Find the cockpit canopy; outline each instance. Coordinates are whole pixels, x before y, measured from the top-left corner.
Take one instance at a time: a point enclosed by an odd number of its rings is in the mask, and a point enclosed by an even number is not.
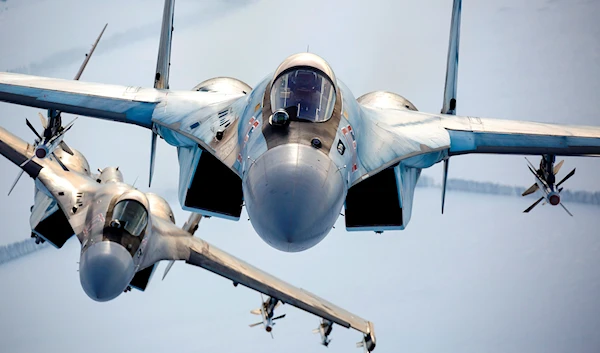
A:
[[[317,122],[321,122],[326,121],[331,118],[335,103],[336,94],[334,86],[330,79],[318,71],[311,68],[304,67],[290,70],[280,75],[274,82],[271,91],[271,105],[273,112],[283,108],[289,115],[292,120],[296,119]]]
[[[286,58],[279,66],[275,72],[271,86],[270,98],[271,113],[285,110],[291,120],[298,120],[316,122],[324,122],[331,118],[336,103],[337,83],[334,73],[328,63],[320,57],[311,53],[299,53]]]
[[[145,207],[139,202],[134,200],[126,199],[118,202],[114,207],[110,227],[123,229],[133,236],[137,237],[143,235],[148,223],[148,213]]]

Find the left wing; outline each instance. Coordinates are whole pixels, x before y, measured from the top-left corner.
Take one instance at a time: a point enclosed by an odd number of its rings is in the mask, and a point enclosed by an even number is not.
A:
[[[568,156],[581,156],[600,155],[600,127],[563,125],[521,121],[504,120],[487,118],[452,116],[443,116],[440,120],[441,124],[448,132],[450,136],[450,144],[449,155],[458,155],[472,153],[484,153],[534,155],[550,154]]]
[[[192,237],[189,233],[164,220],[153,217],[153,242],[149,243],[146,252],[146,257],[141,267],[149,266],[161,260],[184,260],[188,263],[205,269],[231,280],[236,284],[240,284],[275,298],[281,301],[348,328],[353,328],[365,334],[374,337],[373,324],[309,292],[291,285],[229,254],[196,237]]]
[[[357,140],[360,166],[352,181],[353,185],[383,170],[400,162],[419,168],[426,168],[448,156],[477,153],[536,155],[549,154],[568,156],[591,156],[600,155],[600,127],[578,126],[459,116],[393,109],[361,107],[364,119],[360,122],[360,136]]]

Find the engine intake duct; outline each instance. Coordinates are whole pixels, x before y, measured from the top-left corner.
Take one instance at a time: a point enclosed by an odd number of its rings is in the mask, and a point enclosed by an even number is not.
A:
[[[208,152],[199,149],[194,152],[200,154],[195,170],[189,183],[189,187],[186,192],[183,205],[187,208],[209,216],[215,216],[238,220],[241,214],[243,199],[242,182],[239,176]]]

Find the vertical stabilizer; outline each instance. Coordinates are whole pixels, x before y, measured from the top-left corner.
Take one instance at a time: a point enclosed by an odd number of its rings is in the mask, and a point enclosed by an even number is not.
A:
[[[165,0],[159,46],[154,84],[154,88],[159,89],[169,89],[169,76],[170,62],[172,38],[174,19],[174,10],[175,0]]]
[[[461,13],[462,5],[462,0],[454,0],[453,5],[450,30],[446,72],[443,105],[441,110],[441,114],[456,115],[457,89],[457,80],[459,56],[460,30]],[[442,213],[443,215],[445,199],[446,186],[449,164],[449,158],[443,160],[444,170],[442,190]]]
[[[454,0],[452,14],[450,30],[446,72],[443,105],[441,111],[442,114],[456,115],[457,81],[459,54],[460,28],[462,0]]]
[[[174,12],[175,0],[165,0],[162,22],[157,63],[154,80],[154,88],[159,89],[169,89],[169,79],[170,63],[173,27],[174,23]],[[149,187],[151,185],[153,174],[156,149],[156,143],[157,135],[153,125],[152,129],[149,177]]]

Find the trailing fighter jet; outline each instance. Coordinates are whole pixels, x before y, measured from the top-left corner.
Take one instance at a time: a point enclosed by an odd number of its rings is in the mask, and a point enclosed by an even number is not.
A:
[[[35,148],[0,127],[0,154],[22,168],[35,182],[35,199],[30,219],[31,230],[34,237],[48,242],[57,248],[61,248],[74,234],[81,244],[79,271],[81,285],[86,294],[93,300],[102,302],[111,300],[134,287],[144,292],[159,261],[164,260],[173,261],[182,260],[189,264],[200,267],[233,281],[235,286],[240,284],[269,296],[269,302],[283,302],[345,327],[354,329],[363,333],[363,340],[372,340],[369,351],[375,349],[373,324],[302,289],[297,288],[230,255],[193,235],[201,216],[193,213],[183,229],[176,226],[172,210],[167,202],[158,195],[142,192],[123,182],[123,177],[118,167],[103,168],[98,174],[91,174],[87,159],[74,148],[67,152],[59,145],[51,156],[41,159],[35,156]],[[274,307],[268,306],[271,322]]]
[[[280,250],[292,252],[305,250],[317,244],[330,232],[344,205],[346,228],[351,231],[403,230],[410,221],[415,186],[422,170],[440,162],[444,163],[442,213],[444,208],[445,189],[450,157],[473,153],[585,156],[600,153],[600,128],[495,119],[456,115],[457,103],[457,85],[461,0],[455,0],[453,4],[443,102],[440,114],[419,112],[409,100],[395,93],[378,91],[355,98],[324,59],[312,53],[301,53],[290,56],[254,88],[235,78],[218,77],[207,80],[188,91],[170,89],[168,83],[174,8],[174,0],[166,0],[163,18],[154,88],[78,82],[6,73],[0,73],[0,100],[34,107],[58,109],[64,112],[138,125],[152,131],[150,172],[152,176],[157,134],[177,148],[180,169],[179,200],[184,209],[207,215],[238,220],[245,204],[254,230],[270,245]]]

